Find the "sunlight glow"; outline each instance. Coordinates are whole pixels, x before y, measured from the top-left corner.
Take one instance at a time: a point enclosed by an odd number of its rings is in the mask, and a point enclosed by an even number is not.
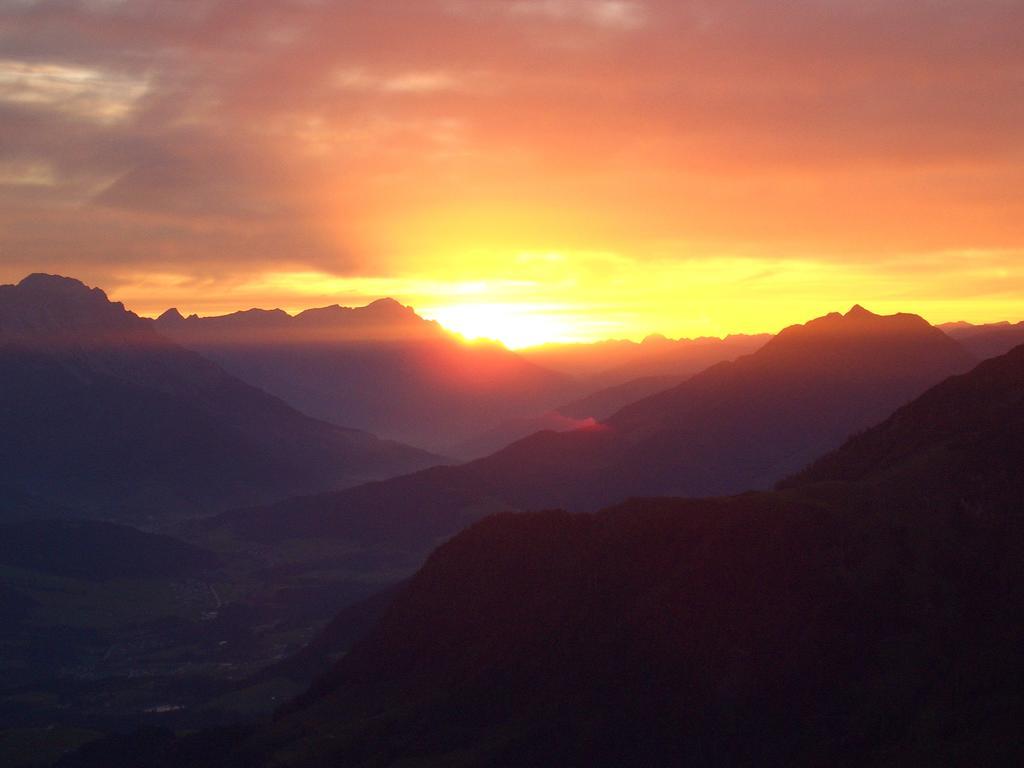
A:
[[[256,271],[229,283],[201,279],[184,273],[126,272],[109,281],[110,295],[141,314],[154,316],[173,305],[185,314],[218,315],[252,307],[279,308],[291,313],[325,305],[362,306],[378,298],[391,297],[468,339],[492,339],[514,349],[549,342],[582,342],[613,338],[641,339],[655,332],[674,338],[769,332],[859,303],[879,313],[915,312],[936,323],[959,320],[986,322],[1020,318],[1021,254],[1015,251],[941,252],[915,257],[909,254],[872,268],[835,261],[755,258],[739,254],[682,260],[666,258],[641,263],[611,252],[565,251],[505,253],[479,258],[452,259],[439,274],[419,273],[390,276],[344,276],[315,271]],[[487,272],[500,270],[501,278],[488,277]],[[879,270],[886,272],[887,281],[878,280]],[[692,250],[680,244],[680,253]]]
[[[446,328],[457,333],[467,340],[490,340],[499,341],[509,348],[517,349],[553,341],[572,341],[576,339],[571,322],[555,314],[559,308],[540,305],[518,304],[470,303],[423,309],[421,315],[437,321]]]

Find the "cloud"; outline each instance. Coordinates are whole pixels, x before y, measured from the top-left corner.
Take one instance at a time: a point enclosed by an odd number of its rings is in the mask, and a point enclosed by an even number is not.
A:
[[[103,123],[116,122],[129,116],[138,102],[146,93],[148,86],[147,78],[112,74],[94,68],[67,66],[51,63],[37,63],[0,59],[0,102],[31,105],[71,115],[81,119]]]
[[[0,279],[49,264],[101,284],[153,268],[230,286],[249,273],[278,272],[384,279],[422,273],[426,264],[455,275],[480,264],[498,274],[523,253],[615,251],[635,269],[741,255],[769,264],[787,258],[892,271],[894,254],[1016,253],[1024,246],[1023,51],[1024,5],[996,0],[896,3],[873,0],[796,0],[782,5],[740,0],[409,0],[330,2],[307,0],[123,0],[65,0],[0,4]]]
[[[580,20],[600,27],[629,30],[641,27],[646,23],[646,9],[642,3],[631,0],[512,0],[506,4],[506,12],[510,15],[533,16],[558,21],[573,21]]]
[[[442,70],[406,71],[388,75],[375,74],[362,67],[343,68],[333,73],[332,82],[338,89],[354,91],[374,91],[380,93],[403,94],[428,94],[449,91],[465,90],[466,86],[465,80]]]

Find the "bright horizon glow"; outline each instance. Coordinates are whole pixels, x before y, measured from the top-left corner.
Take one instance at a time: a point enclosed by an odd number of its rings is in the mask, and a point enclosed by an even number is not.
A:
[[[940,267],[947,262],[962,264],[971,254],[936,254],[927,268],[909,261],[903,265],[901,282],[878,283],[872,272],[844,265],[792,260],[773,262],[766,270],[764,262],[744,257],[680,263],[668,261],[639,270],[626,260],[607,254],[523,254],[506,260],[516,266],[517,279],[492,280],[467,278],[448,282],[428,277],[346,278],[315,272],[279,272],[251,275],[217,294],[217,302],[205,300],[205,292],[192,276],[152,273],[128,275],[105,289],[111,297],[142,315],[155,316],[173,306],[184,314],[219,315],[252,308],[281,309],[293,314],[309,308],[329,305],[362,306],[382,297],[392,297],[467,340],[495,340],[514,350],[549,343],[592,342],[609,339],[641,340],[654,332],[670,338],[719,337],[734,333],[776,333],[784,327],[860,304],[881,315],[910,311],[936,324],[961,320],[977,323],[1020,320],[1024,309],[1013,290],[997,290],[1003,275],[982,269],[973,272],[973,279],[992,284],[984,299],[946,297],[944,285],[950,278]]]
[[[469,337],[494,336],[514,347],[539,341],[767,332],[858,303],[880,312],[912,311],[934,322],[1013,319],[1024,314],[1024,109],[1020,109],[1024,2],[973,0],[968,4],[797,0],[783,4],[705,0],[424,0],[254,3],[20,2],[0,4],[0,279],[11,283],[36,270],[74,276],[149,315],[176,304],[185,313],[216,314],[257,306],[299,309],[393,297]]]
[[[484,340],[498,341],[510,349],[517,349],[557,342],[574,342],[580,340],[570,323],[549,313],[549,309],[542,306],[529,305],[476,303],[472,304],[454,304],[446,307],[426,308],[420,313],[426,318],[435,320],[447,329],[458,334],[469,342]]]

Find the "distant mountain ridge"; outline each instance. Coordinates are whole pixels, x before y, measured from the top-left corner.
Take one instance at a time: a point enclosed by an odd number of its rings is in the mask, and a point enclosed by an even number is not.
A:
[[[938,381],[972,367],[973,359],[954,341],[915,315],[878,316],[856,307],[845,315],[836,313],[787,329],[754,354],[713,367],[672,388],[625,407],[602,423],[573,432],[539,432],[485,458],[457,466],[432,468],[419,473],[331,494],[287,501],[269,508],[240,511],[218,519],[242,537],[267,540],[289,537],[326,536],[373,543],[400,542],[410,551],[424,553],[439,540],[488,512],[547,508],[594,509],[635,496],[668,495],[701,496],[767,488],[885,416]]]
[[[986,359],[1001,355],[1024,342],[1024,321],[1013,323],[1004,321],[996,323],[976,325],[964,322],[950,323],[937,326],[942,330],[961,343],[979,359]]]
[[[626,340],[609,340],[591,343],[569,344],[549,344],[521,350],[523,356],[543,366],[575,376],[590,382],[591,392],[616,387],[638,379],[658,377],[688,377],[714,364],[754,352],[771,338],[772,334],[732,334],[722,338],[708,337],[669,339],[659,334],[652,334],[639,343]],[[586,416],[598,416],[592,413]]]
[[[844,315],[836,313],[785,329],[756,352],[732,362],[720,363],[672,388],[626,406],[603,422],[602,428],[553,435],[539,434],[485,460],[495,466],[503,455],[509,472],[518,473],[521,487],[532,485],[538,493],[529,506],[563,506],[591,508],[635,495],[713,495],[766,487],[855,432],[878,421],[898,406],[949,375],[967,370],[974,361],[959,345],[915,315],[877,316],[857,306]],[[574,455],[585,457],[573,465]]]
[[[334,423],[352,426],[443,452],[508,420],[541,413],[578,393],[580,385],[567,376],[542,368],[495,343],[467,344],[393,299],[381,299],[361,308],[334,306],[306,310],[292,316],[280,310],[255,309],[217,317],[183,316],[171,309],[155,320],[155,327],[169,338],[212,359],[237,376],[276,395],[303,412]]]
[[[103,292],[69,278],[36,274],[15,285],[0,286],[0,488],[8,488],[14,495],[102,516],[209,513],[241,504],[264,502],[299,493],[330,489],[428,466],[440,460],[435,456],[355,430],[338,428],[303,415],[273,397],[234,378],[210,361],[165,339],[146,321],[107,299]]]
[[[195,314],[185,317],[175,308],[167,310],[156,319],[157,327],[169,333],[188,333],[189,337],[209,343],[257,343],[274,339],[274,334],[262,335],[277,330],[282,340],[310,343],[316,341],[363,342],[426,339],[446,336],[446,332],[436,322],[422,319],[412,309],[390,298],[382,298],[362,307],[343,307],[337,304],[304,310],[293,316],[280,309],[251,309],[220,316],[201,317]]]

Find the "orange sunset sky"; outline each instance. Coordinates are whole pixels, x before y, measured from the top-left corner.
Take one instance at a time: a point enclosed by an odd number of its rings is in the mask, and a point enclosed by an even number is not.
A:
[[[727,0],[247,0],[11,0],[0,4],[0,282],[42,270],[77,276],[145,315],[174,306],[204,315],[257,306],[294,309],[331,303],[360,304],[387,294],[464,334],[497,337],[514,346],[542,341],[768,331],[859,302],[878,312],[915,311],[934,321],[1021,319],[1024,274],[1024,3],[1014,0],[796,0],[780,3]]]

